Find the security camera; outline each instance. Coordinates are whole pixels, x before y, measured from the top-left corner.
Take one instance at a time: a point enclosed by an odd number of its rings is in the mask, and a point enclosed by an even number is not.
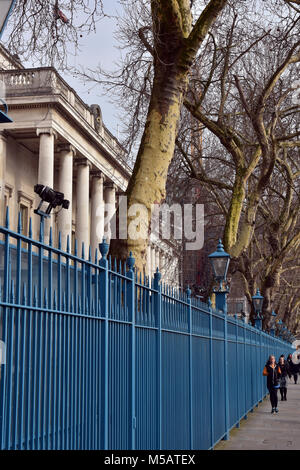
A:
[[[64,198],[64,194],[60,192],[56,191],[49,187],[40,184],[34,185],[34,192],[40,196],[41,200],[38,209],[34,210],[34,212],[45,217],[49,217],[52,209],[60,206],[65,209],[69,209],[70,202]],[[47,210],[45,212],[41,211],[41,207],[44,202],[49,203]]]

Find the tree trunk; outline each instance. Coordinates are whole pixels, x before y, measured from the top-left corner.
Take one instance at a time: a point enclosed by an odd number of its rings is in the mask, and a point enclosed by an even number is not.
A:
[[[136,261],[135,265],[141,273],[145,269],[147,248],[150,233],[151,211],[153,204],[161,204],[165,197],[165,189],[168,169],[174,153],[175,143],[183,98],[188,82],[188,73],[200,46],[207,34],[210,27],[216,19],[226,4],[228,0],[210,0],[192,28],[192,20],[190,0],[151,0],[154,46],[148,45],[148,50],[152,52],[154,59],[154,79],[146,123],[133,173],[126,192],[127,198],[128,214],[127,219],[128,235],[127,240],[117,240],[112,245],[113,254],[119,258],[124,259],[131,251]]]
[[[171,70],[161,66],[155,76],[152,97],[149,107],[147,121],[137,157],[133,173],[126,192],[127,197],[128,215],[127,219],[128,235],[127,240],[119,240],[115,245],[113,252],[119,258],[124,258],[131,251],[136,261],[136,266],[141,272],[145,266],[148,242],[150,234],[151,210],[153,204],[161,204],[165,197],[165,188],[168,169],[174,153],[175,141],[184,91],[187,83],[187,73],[182,73],[175,69]],[[135,234],[141,234],[140,238],[135,238]]]

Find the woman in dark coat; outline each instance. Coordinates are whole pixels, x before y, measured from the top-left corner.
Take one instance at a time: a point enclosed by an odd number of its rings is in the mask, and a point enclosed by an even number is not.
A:
[[[285,361],[284,356],[280,356],[279,361],[278,363],[281,371],[281,375],[279,380],[280,386],[281,401],[287,401],[287,386],[288,384],[287,377],[290,376],[288,363]]]
[[[278,407],[277,409],[278,402],[278,398],[277,393],[280,386],[279,381],[281,374],[281,369],[277,363],[276,365],[275,356],[271,355],[264,368],[263,373],[264,376],[267,376],[267,387],[269,391],[270,396],[270,400],[272,408],[271,413],[278,413]]]

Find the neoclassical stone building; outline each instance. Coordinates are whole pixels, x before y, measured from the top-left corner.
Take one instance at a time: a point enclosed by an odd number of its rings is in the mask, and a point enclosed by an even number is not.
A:
[[[45,232],[47,237],[49,225],[52,224],[54,241],[57,242],[58,232],[61,232],[62,248],[66,247],[67,236],[71,238],[73,245],[76,238],[80,248],[83,241],[86,248],[90,246],[94,254],[102,238],[104,231],[104,216],[111,218],[114,210],[109,214],[104,214],[104,203],[109,204],[112,209],[116,207],[118,195],[125,191],[131,174],[131,169],[125,161],[126,151],[103,124],[100,106],[95,105],[87,106],[54,68],[49,67],[26,69],[17,58],[11,56],[4,47],[0,45],[0,81],[5,87],[5,100],[9,107],[9,114],[14,123],[0,124],[0,154],[1,224],[4,224],[5,206],[9,207],[11,228],[16,229],[18,211],[21,213],[23,232],[27,235],[30,217],[32,218],[34,238],[38,237],[40,220],[38,215],[34,214],[40,200],[39,196],[34,192],[34,185],[38,183],[64,193],[64,197],[71,202],[68,210],[55,211],[48,220]],[[150,240],[148,251],[148,274],[153,273],[158,265],[166,281],[179,284],[179,259],[172,243],[164,243],[158,240]]]

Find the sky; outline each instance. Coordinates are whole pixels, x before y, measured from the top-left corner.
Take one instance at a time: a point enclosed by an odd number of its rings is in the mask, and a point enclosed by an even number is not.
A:
[[[119,58],[120,54],[116,47],[117,43],[113,36],[114,31],[116,27],[116,19],[113,17],[121,15],[122,9],[118,0],[103,0],[105,13],[110,16],[98,21],[96,25],[96,33],[91,33],[83,38],[76,56],[70,55],[68,59],[69,65],[77,67],[96,68],[99,63],[103,69],[112,70],[114,67],[113,63]],[[106,127],[117,137],[120,126],[118,121],[117,114],[118,110],[116,104],[112,104],[108,96],[102,96],[102,90],[99,84],[85,84],[77,77],[70,74],[59,71],[60,74],[86,104],[99,104],[101,108],[102,112],[103,121]],[[9,21],[2,38],[4,43],[9,33]],[[23,65],[28,68],[34,66],[31,64],[22,60]],[[79,16],[80,22],[82,22]]]
[[[105,69],[111,70],[113,67],[113,62],[119,58],[119,52],[116,48],[117,44],[113,36],[114,29],[116,24],[114,19],[105,17],[97,23],[97,29],[96,33],[92,33],[84,38],[76,57],[74,57],[74,65],[78,67],[83,66],[87,68],[94,68],[99,64]],[[67,82],[77,93],[83,101],[89,105],[94,104],[99,104],[101,108],[104,124],[117,138],[119,127],[116,104],[112,104],[108,96],[101,96],[101,87],[98,85],[86,84],[82,83],[80,79],[69,74],[61,74]],[[109,15],[115,15],[121,12],[122,8],[119,4],[118,0],[104,0],[105,12]]]

